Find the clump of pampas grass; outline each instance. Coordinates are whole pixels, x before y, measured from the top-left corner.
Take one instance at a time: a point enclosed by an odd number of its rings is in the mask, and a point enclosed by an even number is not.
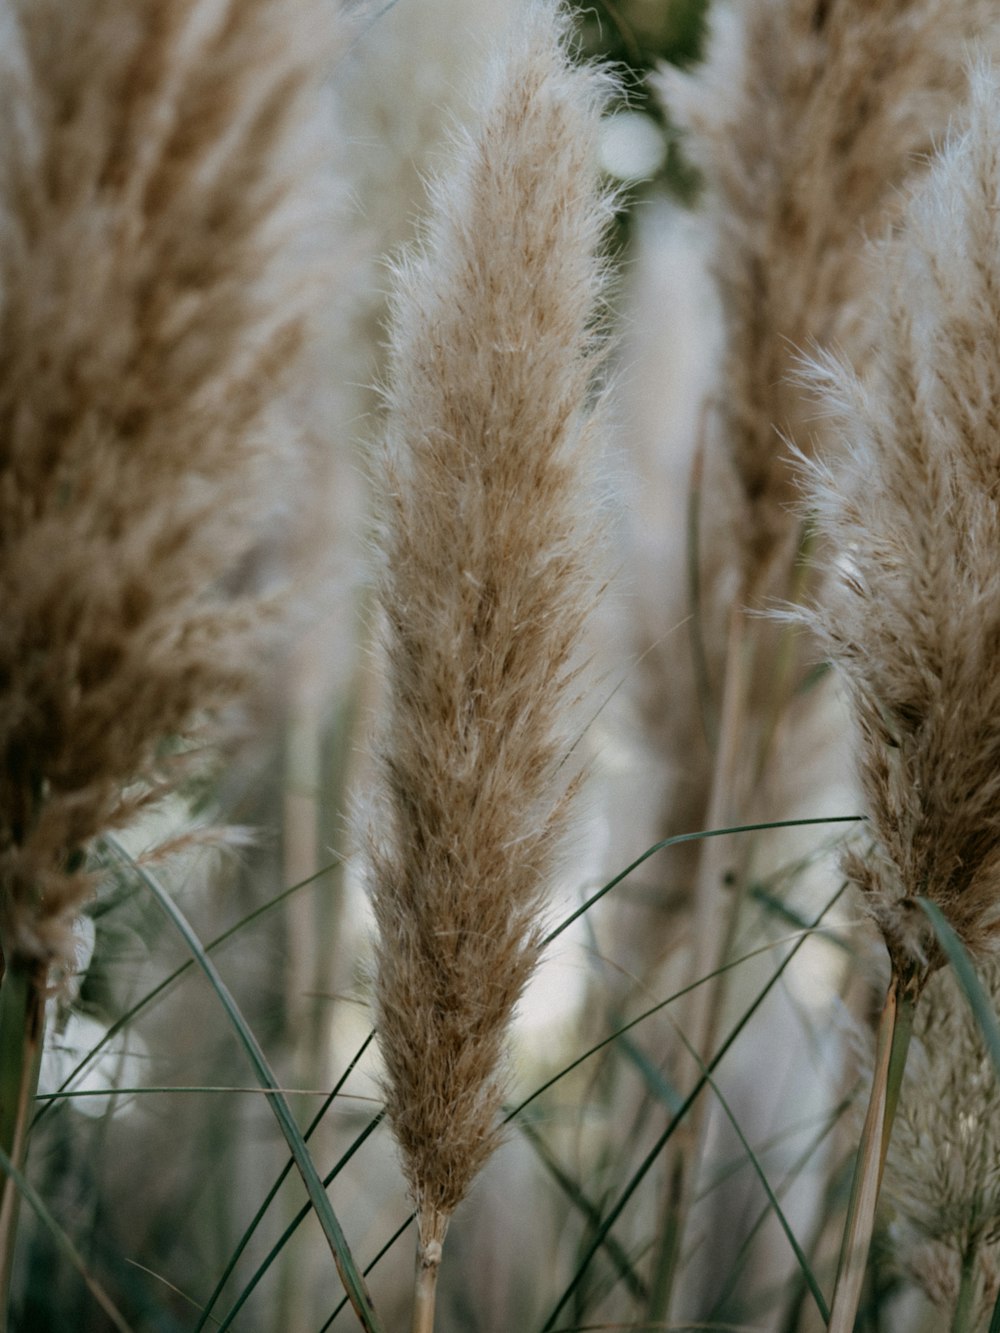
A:
[[[968,129],[953,135],[906,207],[902,230],[879,245],[873,348],[864,374],[827,355],[807,375],[839,440],[840,462],[811,467],[811,496],[821,531],[838,554],[836,572],[811,620],[844,680],[857,725],[859,770],[874,842],[871,851],[849,850],[844,864],[885,938],[892,965],[873,1090],[859,1161],[858,1209],[850,1215],[841,1270],[831,1330],[850,1328],[874,1205],[913,1013],[928,975],[944,958],[918,899],[928,898],[973,955],[996,954],[1000,930],[1000,692],[995,667],[1000,631],[1000,514],[996,494],[1000,368],[994,337],[1000,313],[1000,155],[994,131],[1000,114],[1000,76],[983,61],[971,71]]]
[[[995,48],[1000,31],[993,6],[974,0],[869,3],[865,0],[720,0],[711,10],[705,62],[691,70],[663,69],[654,82],[702,180],[701,219],[722,309],[724,348],[693,437],[686,568],[663,580],[667,623],[684,627],[645,661],[645,713],[661,717],[655,733],[666,772],[680,770],[685,782],[673,784],[683,803],[667,811],[660,835],[756,822],[797,811],[811,740],[837,701],[810,679],[811,637],[758,615],[777,600],[800,601],[823,575],[814,535],[795,510],[796,476],[782,437],[791,435],[804,451],[827,437],[810,397],[793,374],[803,352],[834,345],[856,367],[864,362],[872,341],[867,241],[899,220],[906,183],[918,175],[964,100],[964,55],[973,40]],[[772,833],[739,840],[713,839],[702,844],[688,876],[693,901],[690,982],[706,977],[729,958],[745,914],[745,889],[753,874],[806,851],[803,835]],[[730,983],[722,978],[690,993],[682,1027],[703,1059],[711,1057]],[[688,700],[678,708],[675,691],[690,680]],[[793,791],[781,768],[795,773]]]
[[[7,1],[0,6],[0,109],[5,127],[0,153],[0,529],[0,939],[4,975],[0,988],[0,1147],[16,1165],[23,1165],[49,986],[74,968],[73,922],[93,889],[85,858],[93,838],[123,826],[178,783],[177,752],[199,749],[253,679],[278,621],[276,602],[254,567],[305,466],[299,432],[284,412],[315,286],[289,255],[313,218],[306,165],[308,105],[325,72],[319,10],[305,4],[293,23],[280,0],[97,0],[81,7],[58,0]],[[0,1204],[0,1328],[5,1316],[17,1217],[17,1192],[6,1174]]]
[[[381,733],[370,883],[378,930],[375,1002],[388,1109],[420,1220],[415,1329],[431,1328],[437,1267],[449,1218],[498,1142],[497,1115],[505,1084],[505,1040],[514,1007],[539,958],[544,900],[578,783],[567,760],[572,740],[565,711],[576,693],[582,628],[593,601],[594,516],[584,480],[595,422],[584,408],[599,354],[592,324],[604,277],[597,251],[610,215],[610,201],[597,182],[597,122],[610,85],[605,75],[571,64],[565,48],[567,21],[557,6],[543,1],[521,9],[492,72],[479,129],[457,142],[451,172],[438,183],[424,246],[398,270],[391,348],[388,442],[379,460],[383,562],[380,590],[388,673],[387,719]]]
[[[82,854],[93,836],[120,826],[173,781],[162,754],[181,737],[188,746],[247,686],[260,651],[263,606],[250,573],[268,519],[296,468],[297,432],[277,405],[303,336],[305,278],[283,262],[282,249],[305,197],[300,136],[308,92],[322,68],[308,6],[294,23],[277,0],[231,3],[100,0],[82,7],[41,0],[3,5],[3,142],[0,146],[0,440],[0,674],[5,685],[0,727],[0,927],[5,961],[25,959],[43,970],[72,960],[71,922],[90,891]]]
[[[834,346],[853,367],[863,363],[873,342],[867,240],[898,222],[906,183],[919,175],[964,100],[964,58],[971,42],[998,49],[1000,29],[993,6],[978,0],[922,0],[871,5],[865,0],[749,0],[714,6],[705,63],[691,71],[662,69],[656,84],[703,181],[703,217],[723,314],[724,351],[701,421],[696,460],[702,476],[715,478],[717,502],[695,496],[698,530],[692,532],[688,561],[700,584],[700,602],[689,608],[700,703],[713,760],[707,769],[699,827],[714,828],[747,821],[759,815],[774,739],[806,674],[807,635],[791,643],[786,630],[753,616],[779,598],[797,600],[817,574],[809,569],[813,541],[795,510],[796,481],[783,434],[808,452],[828,435],[795,373],[801,354]],[[696,888],[698,977],[720,963],[737,896],[721,887],[724,877],[741,883],[747,867],[731,865],[731,852],[720,842],[705,845]],[[693,727],[667,724],[662,731],[682,755],[702,745]],[[687,1031],[706,1055],[715,1024],[694,1014]],[[669,717],[672,677],[665,674],[660,710]],[[709,1006],[711,987],[691,1000],[692,1009]],[[798,703],[800,715],[821,697],[812,692]]]

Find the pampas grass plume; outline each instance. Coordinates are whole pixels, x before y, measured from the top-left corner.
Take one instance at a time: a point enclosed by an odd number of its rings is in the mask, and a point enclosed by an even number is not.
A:
[[[788,559],[796,481],[779,433],[791,434],[803,448],[816,432],[809,403],[791,374],[802,349],[836,346],[857,366],[870,344],[866,239],[881,232],[900,214],[903,184],[919,174],[963,101],[965,56],[971,44],[997,52],[1000,29],[992,0],[837,0],[744,0],[714,5],[707,60],[691,72],[664,67],[657,82],[670,114],[685,133],[685,149],[705,178],[708,222],[729,337],[719,403],[724,439],[742,488],[743,514],[738,528],[745,578],[752,593],[776,556]]]
[[[591,325],[604,280],[596,253],[611,211],[597,180],[596,133],[609,81],[594,70],[572,66],[565,51],[566,19],[555,5],[538,2],[519,12],[506,49],[494,67],[480,130],[456,143],[452,171],[438,184],[423,248],[398,271],[391,350],[388,442],[379,462],[384,562],[381,584],[389,690],[388,721],[382,731],[370,882],[378,930],[375,1000],[390,1116],[419,1216],[424,1259],[435,1262],[449,1217],[498,1143],[497,1116],[504,1090],[506,1033],[518,998],[538,961],[542,910],[576,783],[564,765],[570,745],[565,711],[576,692],[581,631],[592,602],[593,515],[583,482],[594,421],[583,412],[598,352]]]
[[[71,921],[89,892],[81,855],[92,837],[126,823],[145,800],[171,782],[156,758],[164,742],[193,737],[246,687],[260,651],[262,605],[246,577],[283,480],[296,471],[297,434],[277,407],[303,332],[303,283],[278,257],[306,193],[296,139],[304,122],[305,95],[323,69],[315,26],[305,35],[279,1],[99,0],[81,6],[36,0],[3,5],[0,172],[0,671],[0,921],[5,956],[46,966],[72,959]]]
[[[868,373],[862,377],[830,357],[817,362],[809,375],[844,447],[843,465],[812,472],[812,495],[822,527],[841,554],[839,570],[813,620],[843,677],[858,721],[860,773],[876,842],[874,855],[850,854],[848,865],[897,960],[936,957],[914,897],[924,894],[936,903],[972,954],[993,954],[1000,944],[1000,683],[995,666],[1000,634],[1000,518],[995,487],[1000,457],[1000,365],[994,336],[1000,317],[1000,154],[995,137],[1000,114],[1000,77],[984,63],[972,69],[969,129],[949,141],[907,209],[904,231],[881,245],[877,337]]]
[[[978,1311],[970,1327],[987,1328],[1000,1286],[1000,1084],[976,1017],[951,969],[942,969],[928,982],[915,1023],[914,1037],[886,1166],[885,1197],[896,1213],[890,1233],[898,1259],[943,1313],[954,1313],[965,1285],[965,1297]],[[979,975],[995,1007],[1000,988],[1000,964],[994,960],[983,964]]]

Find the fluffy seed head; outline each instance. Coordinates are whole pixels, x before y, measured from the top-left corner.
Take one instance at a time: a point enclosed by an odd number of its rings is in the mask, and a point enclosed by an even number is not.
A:
[[[565,51],[566,19],[547,1],[520,10],[485,97],[481,128],[456,144],[451,173],[438,185],[424,246],[398,273],[391,350],[388,442],[379,462],[383,561],[381,586],[390,704],[381,744],[370,880],[378,931],[375,999],[389,1112],[426,1232],[450,1214],[497,1143],[496,1118],[503,1090],[505,1035],[515,1004],[538,959],[539,911],[566,823],[569,795],[565,709],[574,694],[581,630],[591,602],[592,519],[582,478],[592,426],[582,411],[596,365],[592,321],[603,278],[596,252],[611,210],[597,183],[596,134],[608,81],[592,70],[571,66]]]
[[[0,204],[0,923],[4,953],[46,962],[70,955],[69,925],[87,890],[81,852],[93,836],[123,823],[160,783],[157,750],[230,702],[249,679],[261,619],[248,567],[285,476],[294,471],[295,433],[276,405],[302,333],[300,278],[282,267],[281,243],[305,189],[294,144],[314,63],[303,54],[299,28],[279,0],[96,0],[80,7],[53,0],[2,5]]]
[[[873,856],[851,855],[848,864],[895,955],[932,953],[914,897],[923,893],[935,901],[973,953],[995,952],[1000,940],[1000,625],[1000,363],[995,342],[1000,320],[1000,81],[984,64],[972,72],[969,129],[952,138],[907,207],[902,233],[889,238],[877,251],[876,334],[867,374],[863,378],[830,357],[819,361],[810,373],[845,453],[835,471],[813,467],[811,482],[820,525],[840,554],[837,572],[812,620],[845,678],[860,730],[861,778],[876,841]]]
[[[981,1316],[973,1326],[986,1328],[1000,1285],[1000,1084],[977,1021],[950,968],[944,968],[929,981],[917,1012],[914,1035],[886,1166],[885,1197],[896,1213],[891,1233],[899,1258],[932,1300],[948,1311],[955,1308],[963,1259],[974,1252]],[[1000,991],[1000,966],[993,962],[984,965],[980,975],[995,1004]]]
[[[785,432],[805,447],[816,431],[808,402],[790,376],[803,349],[836,346],[855,366],[864,362],[871,339],[866,316],[870,277],[865,251],[866,236],[880,234],[899,213],[902,185],[920,171],[963,101],[965,56],[973,41],[994,52],[1000,47],[1000,24],[990,0],[742,0],[737,4],[715,4],[707,61],[690,73],[665,69],[658,82],[670,113],[686,132],[685,146],[704,178],[715,265],[729,337],[718,403],[723,435],[742,487],[744,504],[741,539],[750,582],[777,553],[788,553],[795,482],[780,435]]]

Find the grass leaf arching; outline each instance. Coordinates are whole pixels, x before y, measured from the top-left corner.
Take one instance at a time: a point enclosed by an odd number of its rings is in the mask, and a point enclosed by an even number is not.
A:
[[[382,1325],[373,1307],[371,1299],[298,1127],[264,1054],[217,969],[177,905],[149,871],[134,860],[117,840],[107,834],[106,841],[110,849],[143,883],[184,940],[223,1008],[246,1056],[263,1088],[280,1129],[285,1138],[328,1242],[337,1268],[361,1324],[367,1333],[382,1333]]]

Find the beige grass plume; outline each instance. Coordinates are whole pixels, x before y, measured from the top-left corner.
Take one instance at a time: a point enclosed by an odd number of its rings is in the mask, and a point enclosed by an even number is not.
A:
[[[1000,681],[995,666],[1000,633],[1000,512],[996,491],[1000,452],[1000,363],[995,332],[1000,323],[1000,151],[996,143],[1000,90],[997,74],[984,63],[972,72],[970,128],[947,144],[926,182],[909,204],[903,233],[879,247],[876,340],[868,372],[863,378],[828,357],[811,374],[845,451],[842,467],[812,472],[819,523],[841,555],[839,570],[814,618],[831,657],[844,675],[860,730],[859,763],[877,849],[871,857],[852,855],[848,865],[897,959],[935,954],[913,897],[925,894],[938,905],[969,950],[982,956],[1000,948]]]
[[[885,1198],[895,1212],[890,1231],[894,1251],[905,1268],[945,1315],[953,1314],[965,1303],[967,1328],[987,1328],[1000,1287],[1000,1084],[976,1018],[951,969],[942,969],[929,981],[915,1022],[914,1039],[886,1165]],[[996,1001],[1000,993],[1000,964],[995,960],[983,964],[980,975],[986,992]]]
[[[812,619],[843,678],[858,727],[858,764],[873,836],[873,850],[849,852],[844,867],[859,886],[887,944],[893,971],[880,1026],[879,1051],[831,1314],[830,1333],[846,1333],[853,1325],[895,1100],[916,1004],[928,975],[944,958],[916,897],[932,901],[974,955],[997,953],[1000,942],[1000,681],[995,670],[1000,631],[1000,509],[996,492],[1000,449],[1000,365],[995,338],[1000,319],[1000,154],[995,135],[1000,113],[1000,77],[985,62],[972,70],[968,132],[953,135],[906,208],[902,229],[877,248],[872,354],[863,376],[828,356],[811,373],[838,437],[843,460],[826,471],[814,464],[811,485],[818,521],[840,565]]]
[[[564,711],[576,691],[576,664],[584,620],[592,603],[593,518],[584,481],[593,422],[582,412],[596,363],[592,323],[603,269],[595,255],[611,210],[597,182],[595,137],[608,80],[591,69],[572,67],[565,50],[566,18],[546,1],[520,10],[486,92],[481,128],[457,144],[452,172],[438,185],[424,248],[399,272],[391,353],[388,444],[380,463],[384,560],[380,597],[385,616],[390,702],[381,742],[377,823],[370,878],[378,931],[375,999],[389,1112],[419,1215],[421,1256],[433,1275],[449,1217],[498,1143],[497,1115],[504,1089],[506,1032],[519,997],[538,960],[543,904],[575,785],[564,766],[570,743]],[[414,1327],[431,1326],[418,1308]]]
[[[795,381],[796,357],[808,348],[835,346],[857,366],[868,349],[866,238],[880,233],[901,210],[900,186],[919,173],[963,102],[965,57],[972,42],[997,50],[1000,26],[991,0],[746,0],[739,4],[716,4],[707,62],[690,73],[665,68],[659,83],[670,113],[685,131],[685,147],[704,177],[708,221],[729,339],[717,405],[724,442],[741,483],[744,510],[740,529],[744,574],[750,593],[774,556],[789,555],[795,480],[778,432],[808,441],[811,406]]]
[[[0,590],[0,926],[5,957],[45,967],[70,957],[70,924],[88,890],[80,855],[93,836],[122,824],[160,781],[158,747],[200,731],[200,722],[231,702],[250,677],[261,623],[247,564],[296,472],[296,432],[275,407],[302,333],[302,279],[282,259],[282,241],[301,218],[306,186],[296,139],[317,64],[304,47],[320,45],[306,6],[294,17],[280,0],[95,0],[85,5],[7,0],[2,9],[0,188]]]
[[[964,56],[972,40],[997,49],[1000,27],[994,6],[984,0],[836,0],[747,0],[715,5],[706,62],[692,71],[662,70],[658,85],[704,182],[703,211],[722,306],[725,345],[700,444],[700,472],[716,488],[699,501],[700,537],[694,558],[701,576],[700,605],[670,612],[674,625],[690,610],[705,726],[713,752],[697,826],[715,828],[774,816],[775,741],[782,725],[805,737],[802,713],[812,714],[823,692],[797,695],[813,645],[751,615],[779,598],[798,600],[813,572],[793,558],[804,533],[794,506],[795,479],[783,433],[807,450],[826,433],[793,373],[804,350],[834,346],[855,366],[863,364],[871,343],[867,238],[894,224],[900,213],[904,184],[925,170],[929,154],[964,101]],[[721,963],[722,941],[738,897],[721,885],[746,879],[740,851],[721,839],[703,845],[696,892],[697,976]],[[699,713],[691,706],[659,730],[681,756],[704,754]],[[674,679],[667,653],[648,660],[665,675],[659,709],[668,716]],[[707,1056],[711,1034],[696,1014],[685,1030]],[[689,1001],[693,1012],[710,1004],[711,989],[703,988]]]

